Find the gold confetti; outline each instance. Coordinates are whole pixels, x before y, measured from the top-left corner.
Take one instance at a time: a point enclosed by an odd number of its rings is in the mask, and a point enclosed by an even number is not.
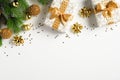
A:
[[[77,22],[78,23],[73,24],[72,29],[73,32],[76,33],[80,33],[83,28],[83,26]]]
[[[80,9],[82,10],[79,11],[79,15],[84,18],[87,17],[89,17],[92,13],[92,9],[84,7]]]

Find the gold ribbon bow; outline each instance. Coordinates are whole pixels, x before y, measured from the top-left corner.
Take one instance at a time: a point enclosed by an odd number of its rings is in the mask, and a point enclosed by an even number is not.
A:
[[[104,17],[108,15],[110,17],[112,17],[112,13],[113,9],[118,8],[117,4],[115,2],[111,1],[107,3],[106,8],[103,12],[103,15]]]
[[[106,5],[104,9],[102,9],[102,7],[100,3],[97,4],[95,9],[95,13],[97,13],[102,12],[103,16],[107,19],[109,25],[110,24],[114,23],[112,20],[112,11],[116,8],[118,8],[117,4],[113,1],[109,1]]]
[[[61,5],[59,10],[57,7],[51,8],[50,7],[49,11],[51,14],[50,19],[55,19],[55,20],[52,27],[53,27],[53,29],[57,30],[61,22],[64,26],[65,24],[69,19],[71,16],[71,14],[66,14],[64,13],[68,5],[69,0],[63,0],[62,4]]]

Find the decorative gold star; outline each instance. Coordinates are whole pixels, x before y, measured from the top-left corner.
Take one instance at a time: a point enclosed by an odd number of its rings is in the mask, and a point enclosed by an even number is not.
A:
[[[88,17],[92,14],[92,10],[89,8],[84,7],[80,9],[82,10],[79,11],[79,15],[84,18],[87,17]]]
[[[83,28],[83,26],[77,22],[78,23],[73,24],[72,29],[73,32],[76,33],[80,33]]]
[[[15,37],[14,35],[13,42],[16,46],[19,46],[24,43],[24,38],[23,40],[22,36],[20,36],[16,35]]]

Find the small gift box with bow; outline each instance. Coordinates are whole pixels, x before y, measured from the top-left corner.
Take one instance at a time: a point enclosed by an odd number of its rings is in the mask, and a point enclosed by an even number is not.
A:
[[[120,21],[120,16],[119,18],[120,14],[120,5],[119,7],[120,3],[119,0],[91,0],[92,2],[95,14],[97,23],[98,23],[98,26],[103,26],[113,24]]]
[[[53,0],[53,1],[50,7],[47,15],[44,23],[45,25],[51,27],[51,28],[60,32],[65,32],[67,27],[68,27],[68,22],[72,20],[73,16],[72,14],[74,9],[74,8],[70,0]]]

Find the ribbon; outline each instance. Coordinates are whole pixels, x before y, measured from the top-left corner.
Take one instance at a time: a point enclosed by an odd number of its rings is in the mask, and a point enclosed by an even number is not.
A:
[[[113,23],[111,19],[110,19],[112,16],[112,11],[116,8],[118,8],[117,4],[115,2],[111,1],[107,3],[104,9],[102,9],[100,3],[97,5],[95,12],[102,12],[103,16],[110,22],[107,24],[112,24]]]
[[[71,16],[71,14],[66,14],[64,13],[68,5],[69,1],[70,0],[63,0],[59,9],[57,7],[51,8],[50,7],[49,11],[51,14],[50,19],[55,19],[55,20],[52,26],[53,28],[53,29],[57,30],[61,22],[64,26],[65,24],[69,19]]]

